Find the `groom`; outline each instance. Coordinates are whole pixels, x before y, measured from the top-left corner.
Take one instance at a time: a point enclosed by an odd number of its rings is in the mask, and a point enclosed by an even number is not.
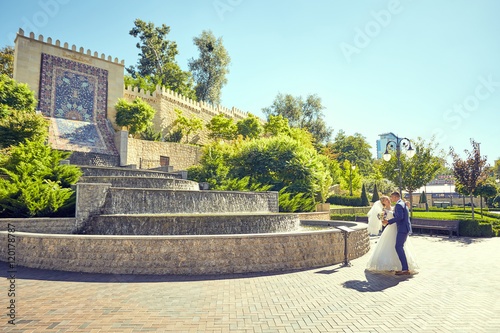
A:
[[[401,200],[399,192],[394,191],[391,195],[391,202],[396,203],[394,213],[394,218],[389,220],[385,220],[381,223],[384,225],[396,223],[397,225],[397,230],[396,243],[395,248],[402,265],[402,271],[396,271],[395,274],[398,275],[411,275],[410,271],[408,270],[408,266],[406,256],[404,250],[404,243],[405,243],[409,233],[411,233],[411,226],[409,218],[409,212],[405,202]]]

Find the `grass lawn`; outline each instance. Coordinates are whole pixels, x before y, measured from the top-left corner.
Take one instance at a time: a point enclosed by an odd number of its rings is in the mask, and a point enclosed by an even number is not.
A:
[[[431,212],[413,212],[413,217],[419,218],[436,219],[451,220],[472,219],[472,215],[470,211],[465,213],[461,212],[435,212],[429,211]],[[494,224],[500,224],[500,215],[498,219],[486,216],[485,215],[482,219],[493,223]],[[481,219],[480,213],[475,210],[475,219]]]

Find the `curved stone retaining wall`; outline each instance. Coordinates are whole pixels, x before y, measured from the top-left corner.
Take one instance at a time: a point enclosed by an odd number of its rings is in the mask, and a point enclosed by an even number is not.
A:
[[[182,190],[199,191],[199,183],[192,181],[181,179],[168,178],[148,177],[122,176],[84,176],[79,179],[78,183],[109,183],[112,187],[135,188],[150,188],[168,190]]]
[[[271,214],[217,214],[209,215],[205,214],[189,215],[185,214],[169,215],[162,215],[158,214],[152,215],[103,215],[92,217],[89,224],[90,228],[85,233],[97,235],[201,235],[234,234],[268,233],[297,231],[301,222],[296,214]]]
[[[16,258],[16,265],[36,268],[80,272],[118,274],[188,274],[193,275],[280,271],[320,267],[340,263],[344,260],[344,239],[340,231],[336,230],[267,234],[192,236],[107,236],[85,235],[55,235],[15,232]],[[369,251],[369,237],[365,225],[356,229],[348,238],[348,247],[349,259],[356,259]],[[0,259],[7,262],[7,232],[0,233]]]
[[[114,214],[181,214],[187,212],[191,214],[218,213],[261,213],[278,212],[278,192],[247,192],[225,191],[197,191],[142,189],[118,188],[109,188],[107,193],[106,202],[100,213],[105,215]]]

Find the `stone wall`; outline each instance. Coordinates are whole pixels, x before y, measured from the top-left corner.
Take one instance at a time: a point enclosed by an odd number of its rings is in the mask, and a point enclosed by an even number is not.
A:
[[[88,165],[106,167],[120,167],[120,160],[119,156],[115,155],[109,155],[90,152],[85,152],[73,151],[69,158],[70,164],[75,165]]]
[[[190,166],[199,164],[202,154],[202,148],[197,146],[168,142],[156,142],[129,138],[127,145],[127,155],[126,164],[134,164],[139,168],[148,169],[155,168],[160,166],[160,155],[169,158],[169,165],[173,166],[173,170],[185,170]]]
[[[309,212],[305,213],[298,213],[300,220],[330,220],[330,213],[328,212]]]
[[[2,218],[0,221],[0,231],[6,231],[8,224],[18,232],[40,233],[55,234],[73,234],[77,232],[76,218]]]
[[[282,271],[320,267],[341,263],[344,259],[344,238],[339,230],[268,234],[196,236],[106,236],[84,235],[52,235],[14,232],[16,248],[16,264],[27,267],[80,272],[118,274],[217,274]],[[369,251],[369,237],[365,226],[351,233],[348,242],[349,259],[356,259]],[[0,233],[0,260],[7,261],[7,232]]]
[[[179,214],[188,212],[189,214],[242,213],[278,213],[277,200],[277,192],[258,192],[214,191],[184,191],[180,190],[172,191],[168,190],[146,189],[135,189],[109,188],[107,192],[105,205],[102,205],[101,214]]]
[[[300,224],[297,214],[203,214],[189,215],[185,214],[165,215],[135,215],[126,214],[122,215],[102,215],[93,217],[89,224],[90,227],[86,233],[98,235],[202,235],[235,234],[268,233],[297,231]]]

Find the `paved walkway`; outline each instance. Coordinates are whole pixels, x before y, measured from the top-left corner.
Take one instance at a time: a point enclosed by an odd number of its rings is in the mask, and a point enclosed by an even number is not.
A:
[[[4,332],[249,332],[496,332],[500,332],[500,238],[482,239],[412,236],[411,240],[419,258],[420,273],[410,277],[398,277],[387,274],[374,274],[363,271],[370,253],[352,262],[352,267],[331,266],[311,270],[278,274],[249,274],[225,276],[142,276],[86,274],[19,268],[16,281],[16,326],[7,324],[6,308],[9,304],[7,279],[3,278],[0,288],[2,314],[0,326]],[[0,276],[7,277],[7,264],[0,263]]]

